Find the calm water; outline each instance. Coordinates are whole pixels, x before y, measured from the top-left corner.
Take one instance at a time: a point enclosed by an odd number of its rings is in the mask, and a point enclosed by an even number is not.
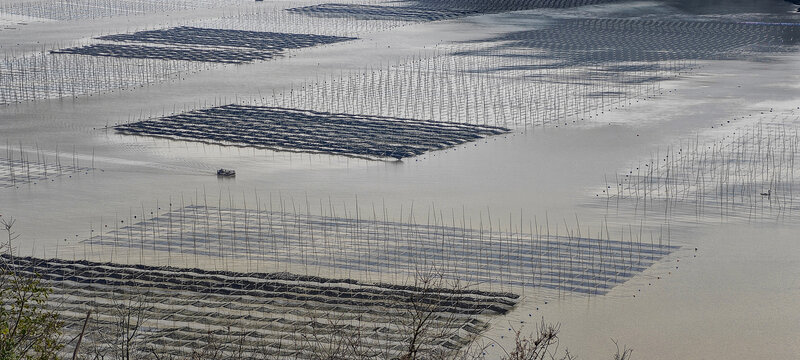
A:
[[[53,100],[7,106],[0,109],[1,150],[39,147],[54,157],[57,143],[62,161],[73,162],[73,147],[80,166],[95,166],[95,171],[0,190],[0,214],[17,218],[21,253],[49,254],[86,238],[99,221],[134,211],[204,194],[212,202],[234,196],[238,203],[256,193],[285,197],[300,203],[326,201],[352,205],[376,204],[395,217],[404,208],[456,210],[476,219],[487,211],[497,214],[515,213],[572,222],[575,217],[595,228],[605,219],[620,227],[638,220],[608,214],[602,209],[586,206],[607,175],[612,176],[657,151],[735,117],[768,110],[786,111],[800,106],[800,59],[794,51],[747,59],[700,62],[700,70],[661,85],[677,91],[604,114],[598,118],[565,127],[534,128],[398,162],[382,162],[332,156],[289,153],[124,136],[100,128],[143,116],[157,115],[188,107],[277,92],[323,75],[380,66],[431,50],[436,44],[493,38],[509,32],[543,28],[560,20],[591,17],[703,19],[721,16],[726,21],[797,21],[790,4],[779,1],[668,1],[662,2],[627,2],[562,10],[530,10],[422,24],[363,34],[360,41],[299,51],[288,58],[239,66],[224,66],[190,75],[179,81],[77,99]],[[486,337],[508,346],[509,327],[529,326],[540,317],[562,323],[562,339],[572,352],[584,358],[604,357],[614,349],[609,337],[635,348],[634,356],[641,359],[703,358],[791,358],[800,351],[800,315],[795,306],[800,294],[800,256],[797,223],[762,221],[747,224],[669,219],[677,224],[671,240],[688,248],[606,296],[589,298],[572,296],[544,305],[543,298],[529,294],[515,313],[497,321]],[[0,32],[0,45],[5,52],[36,46],[35,41],[51,44],[187,19],[219,16],[225,9],[191,11],[169,20],[165,15],[102,19],[91,23],[48,24],[36,22]],[[220,166],[237,169],[236,179],[222,180],[213,175]],[[797,43],[793,30],[787,28],[788,43]]]

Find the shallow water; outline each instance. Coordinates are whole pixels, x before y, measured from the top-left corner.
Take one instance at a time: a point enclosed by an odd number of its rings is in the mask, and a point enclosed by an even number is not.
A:
[[[684,2],[668,7],[656,2],[618,3],[563,10],[534,10],[409,25],[386,31],[362,33],[359,40],[292,52],[290,57],[244,65],[218,67],[159,84],[74,99],[38,101],[6,106],[0,109],[0,150],[38,149],[50,159],[95,169],[0,189],[0,215],[16,217],[19,252],[53,255],[57,247],[78,246],[102,221],[160,207],[183,198],[207,197],[211,203],[230,200],[253,207],[255,194],[284,198],[301,209],[330,201],[352,211],[357,202],[367,213],[373,204],[395,218],[415,207],[422,223],[426,213],[452,210],[474,220],[489,213],[499,217],[547,218],[560,226],[578,217],[582,227],[596,233],[605,221],[616,230],[639,225],[641,218],[588,205],[607,179],[650,157],[659,150],[701,133],[711,138],[727,135],[727,120],[768,111],[784,112],[800,107],[800,57],[795,53],[772,54],[758,58],[699,62],[700,69],[661,84],[668,93],[619,108],[583,122],[566,125],[517,129],[512,133],[397,162],[374,161],[338,156],[280,152],[120,135],[103,127],[147,117],[271,94],[323,76],[405,61],[405,57],[428,52],[438,44],[490,38],[509,32],[541,28],[561,18],[612,16],[629,19],[660,17],[693,18],[694,14],[736,14],[730,19],[748,18],[743,12],[785,14],[786,4],[741,1],[719,10],[714,4]],[[610,337],[635,348],[635,358],[758,358],[768,352],[772,358],[790,358],[800,351],[797,300],[799,267],[796,222],[762,220],[746,223],[676,217],[667,219],[671,224],[670,241],[685,248],[602,297],[528,292],[519,307],[505,319],[495,320],[486,337],[508,347],[509,327],[529,326],[541,317],[562,324],[562,341],[572,352],[587,359],[612,352]],[[183,12],[177,21],[164,15],[101,19],[88,23],[32,23],[16,30],[0,31],[0,44],[5,52],[35,47],[37,41],[52,44],[198,18],[211,18],[225,13],[225,9]],[[218,179],[214,172],[221,167],[237,169],[236,179]],[[650,231],[662,227],[664,218],[655,218],[642,225]]]

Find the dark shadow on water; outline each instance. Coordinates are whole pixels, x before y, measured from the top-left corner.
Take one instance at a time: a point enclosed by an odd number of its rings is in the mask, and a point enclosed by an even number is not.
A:
[[[303,48],[351,40],[356,38],[306,34],[280,33],[189,27],[184,26],[175,28],[141,31],[133,33],[101,36],[96,39],[115,43],[103,43],[51,51],[54,53],[126,58],[179,60],[238,64],[261,60],[268,60],[282,55],[286,50]]]
[[[616,2],[620,0],[520,0],[493,1],[481,0],[416,0],[409,3],[399,1],[397,5],[372,5],[329,3],[287,9],[287,11],[322,17],[344,17],[365,20],[431,21],[443,20],[473,15],[496,13],[544,8],[567,8]]]
[[[623,4],[631,0],[468,0],[413,0],[408,2],[400,1],[390,5],[376,5],[327,3],[288,9],[288,11],[322,17],[344,17],[365,20],[433,21],[455,18],[473,15],[537,9],[564,9],[585,6],[616,3]],[[766,14],[784,14],[793,10],[793,6],[789,1],[779,0],[662,0],[655,3],[675,9],[682,13],[696,15],[761,13]]]
[[[785,13],[794,7],[789,1],[781,0],[662,0],[667,5],[676,8],[683,12],[691,14],[726,14],[749,13]]]
[[[463,51],[457,54],[467,56],[491,56],[516,59],[517,64],[511,67],[501,65],[481,71],[498,72],[517,70],[543,70],[567,67],[598,67],[608,72],[629,73],[653,71],[665,63],[691,63],[704,60],[763,59],[768,55],[795,52],[800,41],[800,24],[770,21],[701,20],[610,18],[587,19],[570,18],[553,20],[547,27],[505,33],[489,39],[471,42],[481,45],[479,49]],[[637,83],[659,80],[655,78],[636,78]]]

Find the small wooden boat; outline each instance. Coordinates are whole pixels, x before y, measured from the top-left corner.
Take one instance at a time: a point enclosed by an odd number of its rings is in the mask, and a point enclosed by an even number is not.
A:
[[[217,171],[217,175],[219,176],[228,177],[234,177],[237,175],[236,174],[235,170],[222,168]]]

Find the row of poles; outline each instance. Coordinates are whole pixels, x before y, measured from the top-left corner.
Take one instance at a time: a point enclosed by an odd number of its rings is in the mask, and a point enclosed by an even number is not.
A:
[[[475,216],[468,215],[465,209],[444,211],[431,204],[422,213],[418,206],[401,206],[393,217],[384,204],[335,203],[329,199],[316,205],[279,194],[270,194],[266,200],[257,193],[243,194],[238,202],[230,193],[221,194],[210,204],[207,194],[197,191],[192,198],[171,199],[152,208],[144,206],[112,217],[102,217],[91,224],[85,241],[78,233],[63,249],[40,249],[43,256],[69,257],[123,263],[140,263],[157,266],[195,267],[244,272],[270,272],[283,271],[301,274],[400,284],[407,282],[419,271],[432,271],[492,291],[530,291],[536,289],[563,294],[603,294],[678,249],[671,244],[669,227],[647,225],[614,227],[605,222],[596,227],[582,226],[577,217],[573,220],[553,221],[549,216],[526,218],[522,212],[498,217],[488,209]]]
[[[436,50],[432,56],[416,56],[397,63],[363,69],[349,73],[333,74],[295,85],[289,88],[241,101],[251,104],[337,113],[346,113],[487,125],[524,129],[529,127],[566,125],[593,118],[604,113],[665,93],[660,81],[639,81],[653,77],[663,79],[673,78],[697,65],[693,62],[680,60],[664,62],[654,69],[619,72],[606,69],[607,64],[598,63],[582,68],[549,66],[549,61],[540,59],[524,60],[518,57],[505,57],[499,49],[480,55],[455,55],[450,51]],[[465,51],[465,45],[459,45],[458,50]]]
[[[8,104],[47,99],[55,99],[69,97],[73,98],[118,90],[132,89],[161,82],[170,79],[178,79],[183,74],[210,69],[214,64],[200,62],[154,59],[136,59],[101,56],[88,56],[69,54],[51,54],[48,49],[16,56],[7,54],[0,63],[0,104]]]
[[[28,17],[61,21],[88,20],[93,20],[110,17],[125,16],[133,16],[181,11],[235,4],[234,0],[172,0],[168,1],[148,0],[70,0],[3,1],[0,5],[0,13],[10,14]]]
[[[76,173],[94,168],[94,150],[92,150],[91,167],[81,167],[79,155],[76,146],[72,147],[71,152],[64,152],[56,143],[55,150],[48,150],[41,148],[35,143],[33,148],[25,148],[21,142],[16,147],[7,140],[5,146],[4,157],[0,157],[0,187],[15,187],[20,184],[46,180],[60,175]],[[66,156],[69,161],[64,161]]]
[[[663,216],[665,220],[674,216],[690,216],[699,221],[710,214],[721,219],[736,218],[752,220],[757,217],[776,218],[789,216],[794,209],[794,186],[797,181],[794,169],[796,156],[800,150],[800,138],[797,125],[798,116],[796,110],[780,114],[770,112],[756,117],[735,118],[731,121],[746,120],[751,124],[735,128],[730,122],[724,124],[731,128],[728,134],[718,138],[704,139],[698,135],[654,153],[650,159],[639,163],[626,173],[615,175],[613,185],[606,176],[606,186],[601,193],[605,197],[607,209],[613,204],[618,212],[621,202],[632,207],[635,214]]]
[[[205,62],[147,58],[131,58],[107,56],[91,56],[72,54],[54,54],[50,51],[94,44],[97,40],[85,40],[67,44],[56,44],[49,47],[43,46],[36,50],[17,53],[13,50],[4,54],[0,66],[0,104],[8,104],[39,100],[86,96],[122,89],[131,89],[169,80],[180,79],[183,75],[216,68],[219,64]],[[327,35],[343,35],[356,37],[363,33],[379,31],[406,24],[409,22],[385,21],[356,21],[350,18],[327,18],[297,14],[275,6],[256,6],[235,10],[216,18],[196,20],[181,20],[155,27],[189,26],[256,31],[267,31]],[[44,2],[30,2],[31,7],[53,6]],[[4,12],[2,6],[10,7],[14,4],[0,4],[0,12]],[[93,1],[117,2],[120,0],[88,0]],[[141,30],[154,30],[151,26]]]

